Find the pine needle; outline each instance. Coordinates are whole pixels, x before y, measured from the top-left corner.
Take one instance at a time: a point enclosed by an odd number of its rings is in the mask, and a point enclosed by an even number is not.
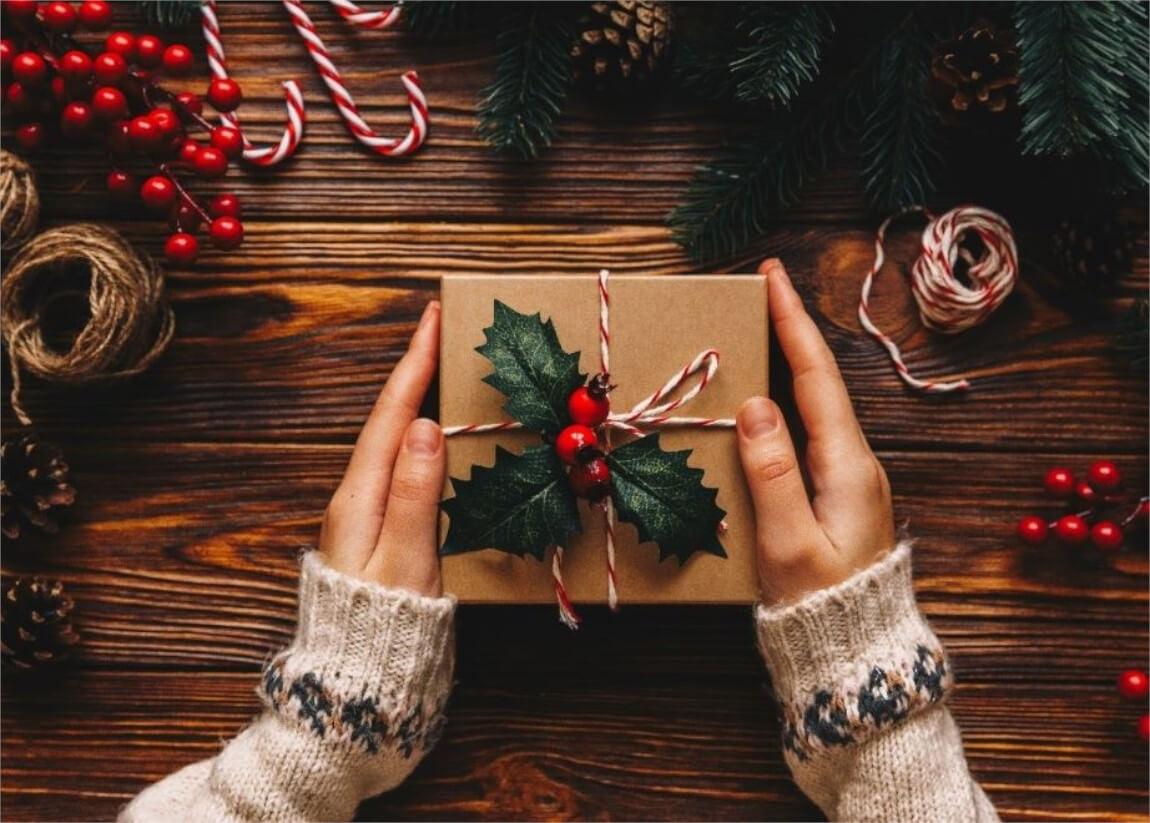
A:
[[[200,0],[140,0],[137,4],[145,20],[164,29],[172,29],[181,27],[188,24],[198,17],[201,4]]]
[[[751,42],[737,49],[738,57],[730,63],[731,75],[736,84],[736,98],[748,102],[765,101],[772,106],[787,107],[803,85],[818,75],[823,45],[833,29],[833,23],[822,5],[808,3],[745,3],[745,16],[739,25]]]

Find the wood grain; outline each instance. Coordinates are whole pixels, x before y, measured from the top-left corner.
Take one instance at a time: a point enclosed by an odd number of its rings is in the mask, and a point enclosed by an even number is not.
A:
[[[83,641],[75,665],[47,683],[4,678],[1,769],[4,819],[107,819],[146,783],[217,750],[255,712],[254,676],[268,652],[286,642],[293,628],[297,553],[315,540],[320,513],[343,468],[359,426],[443,272],[590,273],[600,268],[656,274],[746,270],[767,253],[783,257],[839,360],[862,423],[891,476],[898,515],[920,539],[915,572],[920,601],[953,655],[961,684],[953,702],[974,771],[1006,819],[1146,820],[1148,754],[1133,732],[1140,708],[1120,700],[1113,686],[1118,670],[1147,663],[1147,538],[1106,562],[1056,548],[1022,549],[1009,533],[1021,513],[1054,513],[1037,488],[1044,469],[1057,462],[1079,469],[1095,457],[1115,456],[1134,489],[1146,489],[1147,387],[1113,355],[1107,318],[1147,289],[1146,217],[1141,203],[1130,210],[1142,233],[1134,274],[1091,314],[1053,292],[1044,255],[1051,176],[1031,164],[955,161],[936,205],[972,200],[1002,210],[1018,229],[1023,258],[1022,287],[987,325],[950,340],[921,331],[901,273],[915,252],[915,226],[897,230],[875,293],[877,318],[922,375],[971,377],[976,387],[968,397],[927,400],[903,391],[882,351],[859,328],[854,312],[875,226],[849,160],[834,165],[739,258],[700,268],[675,246],[663,222],[698,165],[749,125],[674,97],[609,111],[576,101],[555,148],[534,164],[492,157],[474,137],[473,102],[491,72],[492,32],[475,32],[431,43],[400,33],[351,33],[321,6],[313,14],[369,121],[385,134],[406,128],[397,71],[418,67],[432,105],[432,141],[409,162],[381,162],[352,144],[277,3],[229,3],[220,12],[230,62],[248,97],[241,114],[256,134],[271,135],[282,123],[279,82],[295,76],[309,99],[308,135],[297,159],[272,172],[232,171],[219,186],[243,195],[248,239],[239,253],[206,253],[195,270],[168,276],[180,331],[158,366],[129,385],[65,393],[30,381],[26,400],[39,426],[68,453],[81,495],[58,536],[5,545],[3,572],[56,574],[74,591]],[[629,608],[615,616],[590,608],[584,630],[571,635],[546,608],[463,608],[459,617],[459,678],[445,741],[402,788],[363,806],[362,819],[818,819],[786,774],[766,680],[743,608]],[[102,158],[53,150],[38,165],[48,221],[109,219],[154,254],[164,233],[153,217],[115,205],[102,193]],[[774,368],[773,394],[787,402],[786,371]]]

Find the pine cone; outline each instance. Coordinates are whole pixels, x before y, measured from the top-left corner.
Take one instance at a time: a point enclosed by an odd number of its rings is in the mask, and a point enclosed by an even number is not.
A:
[[[19,578],[4,590],[3,599],[0,603],[0,651],[4,665],[19,669],[27,670],[54,665],[65,660],[70,650],[79,640],[70,618],[75,603],[65,592],[62,582],[35,578]]]
[[[579,35],[571,50],[576,77],[593,83],[596,89],[618,91],[641,84],[658,74],[665,65],[670,46],[673,24],[672,12],[669,3],[656,0],[612,0],[591,3],[578,22]]]
[[[945,115],[964,112],[973,109],[996,113],[1004,112],[1013,103],[1018,82],[1019,56],[1012,32],[1000,32],[989,21],[981,20],[954,38],[943,42],[935,47],[931,62],[932,91]]]
[[[1084,217],[1062,220],[1052,238],[1057,272],[1066,284],[1079,291],[1088,292],[1104,292],[1123,276],[1131,271],[1135,250],[1134,237],[1115,218],[1093,212]]]
[[[5,537],[12,539],[19,537],[23,523],[53,534],[59,527],[47,516],[54,507],[72,505],[76,492],[69,482],[69,469],[59,448],[41,441],[37,435],[29,434],[7,441],[0,448],[0,529]]]

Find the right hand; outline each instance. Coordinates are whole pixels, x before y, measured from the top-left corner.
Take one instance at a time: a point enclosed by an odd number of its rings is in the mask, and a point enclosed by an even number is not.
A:
[[[793,443],[778,405],[764,397],[749,398],[738,411],[737,424],[740,455],[755,507],[758,572],[764,601],[769,605],[796,601],[809,593],[840,583],[875,561],[894,546],[893,508],[888,478],[868,444],[856,418],[835,359],[779,261],[772,258],[763,262],[758,270],[768,278],[768,300],[771,322],[793,376],[794,396],[808,439],[805,461],[814,495],[809,498]]]

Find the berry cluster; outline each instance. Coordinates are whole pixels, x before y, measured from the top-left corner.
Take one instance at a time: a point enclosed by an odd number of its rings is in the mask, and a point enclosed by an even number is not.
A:
[[[1023,517],[1017,525],[1017,533],[1020,539],[1029,544],[1036,545],[1043,543],[1052,530],[1058,540],[1069,545],[1079,545],[1088,541],[1098,550],[1105,553],[1117,552],[1124,545],[1124,529],[1137,521],[1145,521],[1150,513],[1150,498],[1142,497],[1135,508],[1119,521],[1102,516],[1122,502],[1123,498],[1115,494],[1121,486],[1121,475],[1114,463],[1105,459],[1091,463],[1085,480],[1076,479],[1070,470],[1062,467],[1051,468],[1045,475],[1044,488],[1051,497],[1067,501],[1070,511],[1054,521],[1048,522],[1042,517],[1031,515]]]
[[[554,439],[554,447],[561,460],[570,465],[569,482],[574,493],[593,502],[599,502],[611,492],[610,470],[602,452],[598,447],[599,441],[596,429],[606,421],[610,412],[609,392],[613,389],[606,374],[599,374],[592,378],[588,383],[572,392],[567,401],[568,414],[571,421]]]
[[[138,198],[150,209],[167,215],[172,232],[165,244],[165,255],[172,264],[190,264],[200,251],[196,233],[204,224],[215,247],[234,250],[244,239],[239,200],[233,195],[220,195],[206,209],[179,183],[178,172],[205,178],[220,178],[244,150],[242,135],[233,127],[212,125],[203,116],[203,98],[191,92],[172,93],[155,82],[158,75],[185,76],[193,67],[193,54],[185,44],[166,44],[156,35],[117,31],[107,35],[100,53],[93,55],[71,37],[77,27],[96,32],[110,27],[113,6],[104,0],[38,3],[33,0],[4,0],[5,35],[0,44],[4,107],[23,120],[13,134],[20,147],[32,152],[44,144],[49,127],[71,144],[96,144],[107,150],[112,168],[107,178],[108,191],[125,198]],[[241,89],[232,79],[212,79],[204,97],[219,113],[236,110],[242,99]],[[203,144],[188,135],[193,126],[203,130],[208,139]],[[138,175],[125,169],[130,163],[147,171]]]
[[[1122,672],[1118,679],[1118,690],[1121,696],[1127,700],[1140,702],[1145,709],[1147,698],[1150,694],[1150,676],[1146,671],[1137,669],[1129,669]],[[1145,742],[1150,742],[1150,714],[1143,713],[1140,717],[1137,728],[1140,738]]]

